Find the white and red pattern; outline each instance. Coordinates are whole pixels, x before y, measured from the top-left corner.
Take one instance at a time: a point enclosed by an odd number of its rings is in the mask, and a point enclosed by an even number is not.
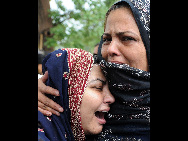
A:
[[[51,118],[49,117],[45,117],[50,121],[51,121]]]
[[[64,80],[68,79],[69,75],[69,73],[68,72],[64,72],[63,77],[66,79]]]
[[[61,50],[66,50],[68,54],[68,60],[69,74],[65,72],[64,74],[64,78],[67,78],[68,76],[69,81],[68,79],[69,88],[68,86],[69,100],[69,107],[71,111],[71,126],[75,140],[78,141],[84,141],[85,139],[85,135],[81,124],[80,107],[83,95],[84,92],[87,85],[88,77],[89,77],[94,60],[92,54],[81,49],[71,48],[64,48]]]
[[[44,132],[44,130],[40,128],[38,128],[38,131],[43,132]]]
[[[56,54],[56,57],[60,57],[62,54],[63,53],[60,53]]]

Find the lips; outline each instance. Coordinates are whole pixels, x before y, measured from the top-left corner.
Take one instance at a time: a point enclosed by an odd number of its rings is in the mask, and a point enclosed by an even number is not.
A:
[[[96,116],[99,123],[100,124],[105,124],[106,122],[105,118],[104,118],[107,114],[109,110],[102,110],[104,111],[99,111],[95,112],[95,116]]]
[[[117,61],[110,61],[108,62],[119,64],[124,64],[124,63]]]

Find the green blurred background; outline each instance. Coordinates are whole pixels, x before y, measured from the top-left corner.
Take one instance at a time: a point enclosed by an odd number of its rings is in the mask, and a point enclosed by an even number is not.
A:
[[[61,48],[80,48],[88,51],[93,52],[95,44],[100,43],[100,38],[104,31],[104,25],[105,15],[107,11],[113,3],[118,0],[38,0],[38,51],[45,51],[50,52],[56,49]]]

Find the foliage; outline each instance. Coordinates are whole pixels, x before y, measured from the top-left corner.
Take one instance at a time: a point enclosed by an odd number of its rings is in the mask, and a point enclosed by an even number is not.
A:
[[[75,10],[67,10],[63,5],[61,0],[56,0],[57,6],[58,6],[58,10],[51,10],[49,15],[52,19],[53,26],[50,31],[53,36],[51,37],[47,37],[47,42],[46,40],[45,45],[48,47],[63,48],[61,47],[70,48],[81,48],[91,52],[93,52],[94,46],[96,43],[100,42],[100,38],[103,33],[104,29],[103,30],[104,26],[105,15],[107,11],[110,7],[116,0],[72,0],[75,6]]]

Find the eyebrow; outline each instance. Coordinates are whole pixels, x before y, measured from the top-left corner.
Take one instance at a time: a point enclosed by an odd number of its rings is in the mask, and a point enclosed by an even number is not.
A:
[[[115,34],[118,36],[128,33],[132,34],[136,36],[138,36],[136,34],[131,31],[126,31],[122,32],[119,32]],[[103,33],[103,35],[110,36],[112,35],[108,33]]]
[[[98,78],[96,79],[91,80],[88,84],[92,83],[96,81],[101,81],[104,86],[106,83],[107,82]]]

